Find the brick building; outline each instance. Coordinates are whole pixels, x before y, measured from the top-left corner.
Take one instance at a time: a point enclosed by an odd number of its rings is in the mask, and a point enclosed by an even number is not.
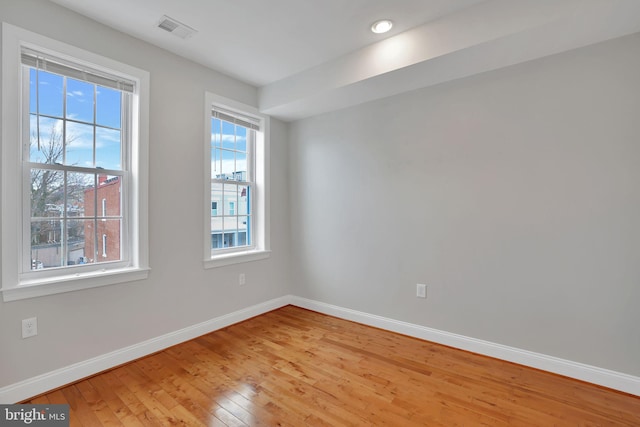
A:
[[[102,174],[98,179],[98,185],[97,190],[93,187],[84,190],[84,200],[85,216],[90,217],[95,214],[97,218],[97,229],[94,233],[94,221],[86,221],[84,233],[85,239],[85,255],[88,259],[87,262],[95,262],[116,261],[121,259],[120,245],[121,229],[121,177],[108,177]]]

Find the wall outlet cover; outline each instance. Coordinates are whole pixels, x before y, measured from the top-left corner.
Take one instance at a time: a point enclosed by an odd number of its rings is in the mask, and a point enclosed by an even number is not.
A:
[[[420,298],[426,298],[427,296],[427,288],[426,284],[417,284],[416,291],[416,296]]]
[[[34,317],[33,318],[23,319],[22,322],[22,338],[26,338],[31,337],[37,335],[37,319],[38,318]]]

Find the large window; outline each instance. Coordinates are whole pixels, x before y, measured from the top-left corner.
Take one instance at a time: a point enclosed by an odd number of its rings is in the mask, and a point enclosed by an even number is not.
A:
[[[146,168],[140,158],[146,147],[142,137],[140,114],[142,88],[148,84],[148,76],[144,72],[4,24],[3,35],[3,113],[12,108],[17,114],[15,130],[8,113],[3,115],[3,153],[3,252],[3,292],[6,300],[141,278],[139,272],[146,270],[146,256],[141,239],[145,234],[139,221],[146,208],[138,196],[146,181],[143,173]],[[14,266],[7,261],[7,248],[14,246]],[[10,182],[19,183],[15,192],[7,189]],[[13,226],[18,232],[5,234]],[[19,70],[8,68],[17,63]],[[20,90],[13,96],[16,86]]]
[[[128,234],[123,229],[123,214],[128,212],[127,199],[122,200],[123,189],[129,186],[125,173],[129,168],[123,155],[130,145],[131,111],[134,83],[109,76],[85,73],[55,57],[31,50],[22,49],[23,118],[29,118],[22,138],[24,149],[22,165],[27,179],[23,184],[23,198],[30,200],[29,222],[23,221],[23,243],[29,254],[22,259],[24,273],[35,263],[39,269],[49,269],[102,262],[121,261],[126,258]],[[107,214],[107,206],[111,206],[111,212]]]
[[[268,252],[267,214],[267,166],[266,162],[268,151],[265,128],[269,125],[267,119],[257,113],[254,109],[208,94],[206,105],[206,147],[207,169],[205,265],[210,267],[266,257]]]

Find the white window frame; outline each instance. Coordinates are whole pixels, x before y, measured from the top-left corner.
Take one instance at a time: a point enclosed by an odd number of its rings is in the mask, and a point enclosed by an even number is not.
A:
[[[206,91],[204,107],[204,167],[205,173],[204,198],[204,237],[203,241],[204,263],[204,268],[212,268],[269,258],[270,254],[270,247],[269,168],[270,160],[269,139],[270,121],[269,116],[261,114],[257,108]],[[252,245],[248,247],[226,248],[222,250],[212,250],[211,245],[211,134],[212,109],[216,107],[229,112],[252,118],[260,122],[260,131],[256,131],[256,140],[253,149],[253,178],[254,182],[252,200],[253,208],[252,237]]]
[[[148,275],[148,145],[149,111],[149,73],[145,71],[18,27],[3,22],[2,27],[2,168],[1,182],[2,194],[1,202],[2,222],[2,263],[1,290],[4,301],[11,301],[145,279]],[[123,191],[129,211],[126,219],[128,238],[127,257],[124,263],[101,264],[96,268],[59,268],[48,270],[40,270],[35,274],[27,274],[22,271],[24,245],[22,224],[26,220],[24,206],[28,205],[23,199],[25,194],[21,143],[23,135],[22,81],[23,77],[21,55],[23,46],[91,69],[108,70],[109,74],[127,78],[135,83],[131,117],[132,135],[128,154],[130,162],[126,181],[131,183],[128,191]]]

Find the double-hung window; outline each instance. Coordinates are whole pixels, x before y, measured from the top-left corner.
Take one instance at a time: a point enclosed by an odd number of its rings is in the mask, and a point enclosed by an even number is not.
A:
[[[206,158],[206,168],[205,267],[212,267],[268,257],[268,211],[266,207],[268,198],[267,169],[268,148],[266,134],[268,119],[250,107],[207,93],[205,106],[206,112],[205,142]]]
[[[17,28],[3,24],[3,62],[9,62],[3,68],[3,111],[12,108],[18,113],[13,122],[9,114],[3,114],[3,158],[3,272],[2,289],[5,300],[55,293],[146,277],[146,251],[142,240],[147,236],[140,221],[147,209],[139,195],[146,182],[144,161],[141,157],[146,150],[141,123],[141,98],[149,76],[144,72]],[[16,86],[20,93],[13,97]]]

